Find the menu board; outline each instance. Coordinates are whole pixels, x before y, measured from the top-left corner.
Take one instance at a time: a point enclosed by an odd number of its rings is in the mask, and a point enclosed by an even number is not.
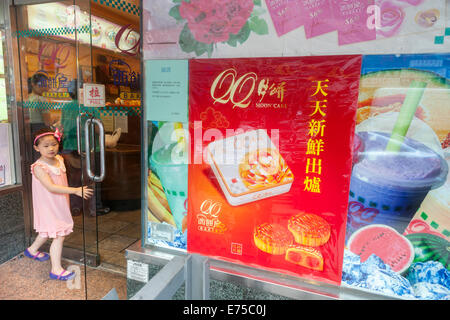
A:
[[[187,247],[188,251],[260,268],[309,277],[339,285],[341,278],[349,186],[352,161],[352,149],[361,62],[361,56],[329,56],[323,57],[236,59],[189,60],[189,133],[191,140],[188,170],[188,222]]]

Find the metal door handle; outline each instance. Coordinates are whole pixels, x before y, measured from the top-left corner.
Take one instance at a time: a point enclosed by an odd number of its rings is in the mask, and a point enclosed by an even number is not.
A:
[[[80,127],[81,129],[81,118],[85,116],[93,116],[86,112],[80,112],[76,119],[76,123],[77,141],[77,150],[79,155],[84,156],[81,146]]]
[[[95,182],[100,182],[104,180],[105,176],[105,143],[104,128],[102,123],[99,119],[91,118],[86,121],[84,129],[85,131],[85,138],[86,158],[86,162],[87,174],[90,179]],[[91,125],[98,125],[99,129],[99,136],[100,158],[100,175],[96,175],[92,172],[91,167],[90,151],[91,151],[89,135],[89,130]]]
[[[81,143],[80,132],[79,127],[80,129],[81,118],[82,114],[79,114],[76,119],[76,123],[77,141],[77,150],[79,155],[81,155]]]

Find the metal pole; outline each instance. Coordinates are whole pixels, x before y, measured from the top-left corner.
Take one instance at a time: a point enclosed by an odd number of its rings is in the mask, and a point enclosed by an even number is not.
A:
[[[186,260],[185,273],[185,296],[186,300],[210,300],[210,263],[208,258],[200,255],[195,254],[191,254]]]

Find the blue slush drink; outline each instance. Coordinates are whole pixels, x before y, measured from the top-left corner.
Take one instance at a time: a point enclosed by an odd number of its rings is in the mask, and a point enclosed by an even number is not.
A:
[[[437,153],[420,142],[405,137],[398,152],[385,151],[386,146],[390,138],[390,134],[379,132],[357,132],[364,144],[364,149],[358,162],[354,165],[351,178],[347,227],[347,239],[355,230],[370,224],[384,224],[392,227],[400,233],[404,231],[429,191],[440,186],[445,182],[448,171],[448,166],[445,160]]]

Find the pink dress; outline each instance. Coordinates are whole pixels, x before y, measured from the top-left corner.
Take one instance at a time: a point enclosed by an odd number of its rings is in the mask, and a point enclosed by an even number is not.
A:
[[[59,166],[52,166],[40,160],[38,160],[31,165],[32,181],[32,191],[34,218],[34,227],[41,237],[48,238],[46,237],[55,238],[58,236],[65,236],[69,234],[73,231],[73,221],[70,209],[69,198],[68,194],[53,193],[46,189],[44,185],[34,176],[34,167],[39,166],[47,172],[54,184],[68,186],[66,170],[62,156],[58,155],[55,157],[59,162]]]

